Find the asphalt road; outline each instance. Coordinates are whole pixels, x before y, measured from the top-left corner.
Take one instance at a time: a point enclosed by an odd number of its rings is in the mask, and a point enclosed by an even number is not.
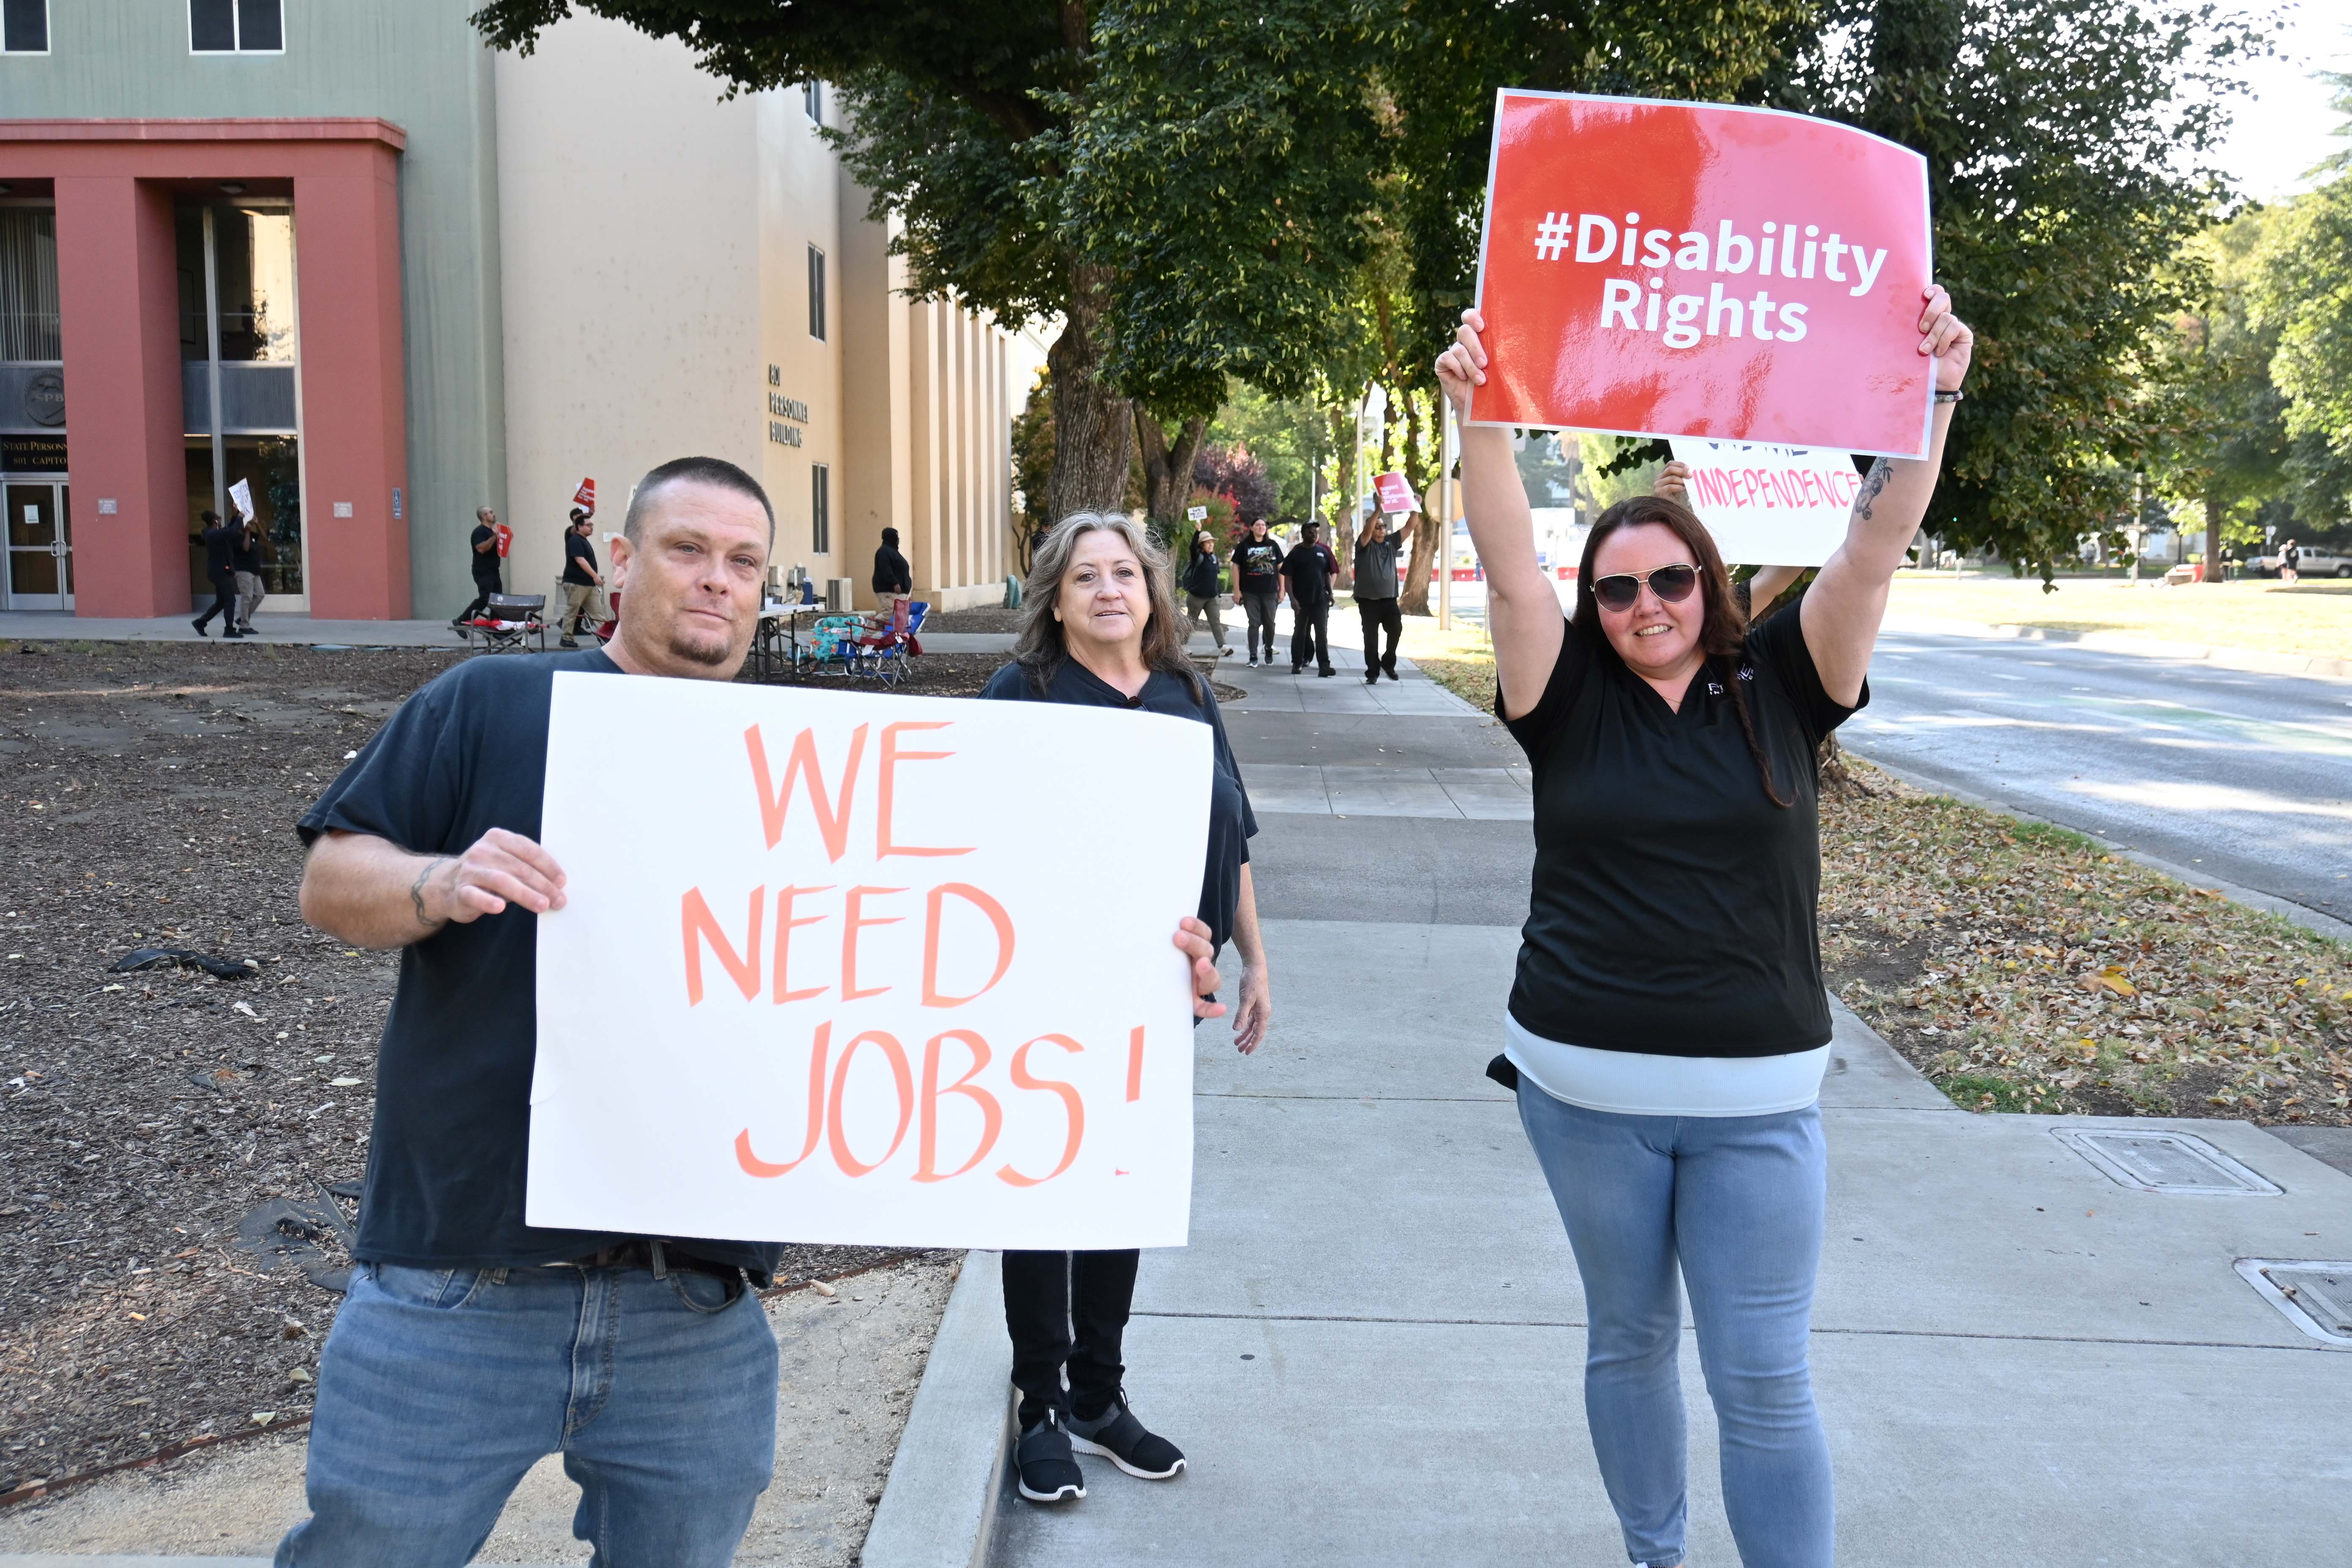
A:
[[[2193,662],[2092,651],[2063,644],[2019,643],[1914,633],[1884,634],[1872,669],[1873,703],[1841,732],[1852,750],[1935,783],[1973,792],[2115,844],[2341,919],[2352,919],[2352,682],[2239,672]]]

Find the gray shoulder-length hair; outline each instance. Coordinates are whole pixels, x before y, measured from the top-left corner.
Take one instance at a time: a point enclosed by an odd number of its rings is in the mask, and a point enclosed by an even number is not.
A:
[[[1147,667],[1183,678],[1196,701],[1201,695],[1198,674],[1186,653],[1186,626],[1175,610],[1170,557],[1137,521],[1122,512],[1082,511],[1062,517],[1034,547],[1032,567],[1024,582],[1020,626],[1015,644],[1015,658],[1039,691],[1046,689],[1068,656],[1062,626],[1054,614],[1079,539],[1097,530],[1116,532],[1144,567],[1150,610],[1143,636],[1141,657]]]

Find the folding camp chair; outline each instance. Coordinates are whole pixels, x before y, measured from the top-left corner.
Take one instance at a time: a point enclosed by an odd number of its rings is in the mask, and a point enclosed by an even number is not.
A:
[[[483,651],[495,653],[524,648],[530,638],[536,637],[539,651],[546,650],[545,595],[512,595],[494,594],[488,596],[484,610],[462,627],[469,647],[478,639]]]

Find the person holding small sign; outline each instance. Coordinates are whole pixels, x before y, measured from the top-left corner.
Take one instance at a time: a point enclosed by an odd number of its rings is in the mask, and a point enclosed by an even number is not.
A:
[[[1204,529],[1196,533],[1181,582],[1185,603],[1187,637],[1204,615],[1219,657],[1229,657],[1233,650],[1225,643],[1218,605],[1219,585],[1222,571],[1213,535]]]
[[[1244,1055],[1256,1051],[1271,1017],[1268,970],[1258,923],[1246,844],[1257,827],[1213,694],[1185,652],[1187,629],[1175,610],[1168,557],[1121,513],[1079,512],[1062,519],[1038,544],[1025,587],[1014,662],[999,670],[981,693],[983,700],[1046,701],[1139,710],[1206,723],[1215,735],[1208,845],[1197,922],[1214,949],[1232,940],[1243,960],[1234,1041]],[[1172,1479],[1186,1467],[1180,1448],[1144,1426],[1128,1405],[1120,1352],[1140,1254],[1131,1249],[1068,1252],[1006,1250],[1003,1262],[1003,1292],[1021,1429],[1014,1454],[1020,1495],[1039,1504],[1081,1500],[1087,1492],[1074,1450],[1107,1457],[1123,1472],[1146,1479]],[[1120,845],[1087,846],[1104,874],[1115,876]],[[1224,1010],[1204,999],[1202,1016]]]
[[[440,1568],[469,1561],[524,1473],[553,1451],[583,1493],[573,1528],[601,1563],[719,1567],[730,1562],[773,1470],[778,1349],[753,1286],[771,1283],[780,1250],[772,1242],[543,1227],[527,1220],[528,1142],[540,1032],[538,918],[566,907],[566,872],[542,843],[551,708],[556,673],[731,681],[757,627],[774,519],[761,485],[730,462],[691,457],[657,466],[637,485],[610,560],[620,619],[608,647],[527,660],[474,659],[414,694],[298,823],[308,852],[299,900],[305,921],[352,946],[401,952],[400,975],[375,1073],[376,1108],[352,1279],[320,1363],[305,1479],[311,1515],[280,1542],[277,1563]],[[1208,926],[1187,916],[1175,938],[1197,994],[1217,984]],[[614,831],[661,833],[667,800],[623,801]],[[651,961],[645,952],[615,952],[615,973]]]
[[[1750,577],[1734,586],[1748,613],[1755,614],[1768,608],[1804,574],[1806,567],[1782,564],[1759,564]],[[1653,487],[1653,495],[1685,504],[1690,465],[1679,460],[1671,460],[1663,465]]]
[[[1928,505],[1973,344],[1942,288],[1927,288],[1917,319],[1916,353],[1933,359],[1932,434],[1924,459],[1878,459],[1853,502],[1846,536],[1796,609],[1748,628],[1712,539],[1687,507],[1653,495],[1611,506],[1590,532],[1570,619],[1538,562],[1528,507],[1503,426],[1467,424],[1472,389],[1488,379],[1484,318],[1471,310],[1435,370],[1461,414],[1465,517],[1487,574],[1501,718],[1528,752],[1534,771],[1536,853],[1529,914],[1504,1022],[1507,1048],[1488,1071],[1510,1088],[1570,1236],[1589,1305],[1586,1410],[1601,1473],[1633,1560],[1657,1568],[1685,1561],[1685,1422],[1676,1367],[1681,1275],[1719,1425],[1725,1509],[1744,1563],[1827,1568],[1834,1551],[1832,1468],[1807,1371],[1810,1312],[1824,1226],[1826,1158],[1817,1102],[1832,1032],[1817,942],[1819,847],[1813,758],[1818,742],[1867,701],[1866,672],[1892,579]]]

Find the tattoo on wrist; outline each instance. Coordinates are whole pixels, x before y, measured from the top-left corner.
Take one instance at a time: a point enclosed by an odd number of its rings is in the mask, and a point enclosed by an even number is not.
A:
[[[1865,477],[1862,489],[1855,501],[1855,514],[1863,521],[1871,521],[1874,502],[1892,479],[1891,460],[1883,457],[1876,459]]]
[[[416,921],[422,926],[430,927],[436,922],[428,915],[424,898],[425,886],[438,867],[447,861],[448,857],[440,857],[428,861],[420,870],[410,887],[409,893]]]

